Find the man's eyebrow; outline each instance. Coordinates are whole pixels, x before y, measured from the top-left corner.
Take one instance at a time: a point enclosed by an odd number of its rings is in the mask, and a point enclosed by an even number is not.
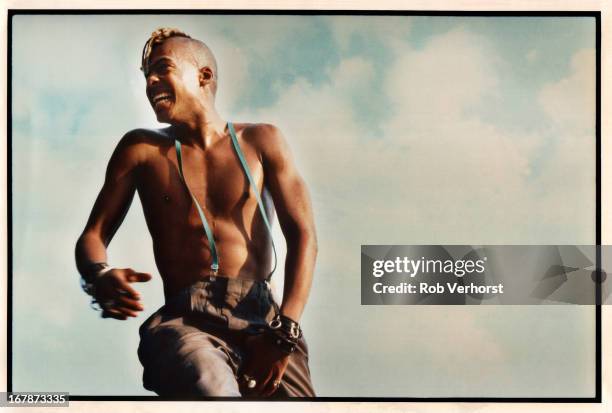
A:
[[[148,71],[150,72],[151,69],[155,67],[161,63],[165,62],[174,63],[174,62],[171,58],[167,57],[164,56],[157,59],[155,61],[148,65]]]

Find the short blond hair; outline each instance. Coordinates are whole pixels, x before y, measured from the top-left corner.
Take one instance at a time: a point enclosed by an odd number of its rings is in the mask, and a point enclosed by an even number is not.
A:
[[[146,42],[143,48],[141,60],[141,70],[146,74],[148,70],[148,65],[149,59],[154,47],[162,43],[166,40],[173,37],[181,37],[185,38],[192,39],[189,35],[178,29],[174,28],[169,28],[165,27],[163,28],[159,28],[153,32],[150,37]]]
[[[188,39],[193,47],[192,50],[194,54],[195,63],[199,66],[208,66],[212,69],[214,77],[213,93],[216,93],[218,76],[216,59],[211,51],[205,43],[197,39],[193,38],[181,30],[176,28],[162,27],[154,31],[146,42],[143,48],[141,60],[141,69],[146,77],[149,67],[149,60],[154,48],[171,38],[178,37]]]

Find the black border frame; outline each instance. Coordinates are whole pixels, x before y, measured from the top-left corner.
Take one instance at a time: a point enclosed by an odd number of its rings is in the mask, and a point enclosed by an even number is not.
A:
[[[596,228],[596,245],[601,247],[601,43],[601,11],[484,11],[416,10],[342,10],[262,9],[117,9],[8,9],[7,58],[7,225],[8,232],[7,247],[7,374],[7,391],[12,392],[12,314],[13,263],[12,236],[12,17],[16,15],[135,15],[166,14],[170,15],[187,14],[240,15],[305,15],[316,16],[320,15],[381,16],[438,16],[481,17],[594,17],[596,21],[595,41],[596,45]],[[595,396],[583,398],[570,397],[566,398],[548,397],[538,398],[522,397],[516,398],[496,397],[324,397],[289,399],[294,402],[308,401],[357,402],[434,402],[551,403],[602,403],[602,393],[601,300],[597,298],[595,307],[596,319],[595,352]],[[188,401],[185,399],[178,399],[153,396],[109,396],[71,395],[68,400],[77,401]],[[275,401],[265,399],[226,397],[206,397],[191,400],[214,401]],[[601,280],[601,250],[597,247],[596,264],[597,278]],[[596,283],[596,298],[601,297],[601,283]]]

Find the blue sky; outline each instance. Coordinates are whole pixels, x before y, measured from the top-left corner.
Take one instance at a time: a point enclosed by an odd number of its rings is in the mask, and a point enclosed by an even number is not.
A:
[[[176,26],[208,43],[219,61],[219,110],[228,120],[273,122],[282,128],[313,196],[320,250],[313,289],[303,322],[310,348],[313,379],[319,395],[456,396],[485,395],[530,396],[550,382],[547,395],[591,395],[593,355],[593,309],[567,307],[469,308],[360,307],[359,252],[360,244],[589,244],[595,240],[594,18],[343,17],[308,16],[16,16],[13,21],[14,385],[17,390],[54,390],[82,394],[148,394],[140,385],[141,370],[136,355],[138,325],[163,303],[159,278],[139,287],[147,314],[123,323],[99,319],[80,290],[72,250],[101,185],[107,160],[120,137],[131,128],[158,126],[146,99],[139,61],[141,48],[151,31],[160,26]],[[137,198],[109,250],[110,263],[156,273],[148,234]],[[560,341],[572,346],[571,354],[550,344]],[[530,333],[535,330],[542,332],[537,341]],[[280,290],[283,274],[276,274]]]

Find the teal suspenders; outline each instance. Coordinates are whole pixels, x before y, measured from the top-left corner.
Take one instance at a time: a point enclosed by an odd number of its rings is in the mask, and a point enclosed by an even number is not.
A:
[[[209,226],[205,216],[197,200],[189,188],[186,181],[184,177],[182,165],[182,154],[180,141],[176,138],[175,145],[177,158],[179,170],[179,174],[196,207],[202,222],[205,233],[208,239],[211,251],[212,259],[211,269],[213,273],[213,275],[217,275],[219,267],[218,260],[218,256],[214,239],[212,232]]]
[[[234,148],[252,188],[257,200],[259,209],[269,234],[272,246],[274,258],[274,265],[270,273],[266,279],[270,280],[277,266],[277,255],[273,238],[271,225],[269,221],[260,195],[247,163],[241,150],[238,142],[233,124],[228,121],[228,127]]]
[[[274,257],[274,265],[272,270],[266,279],[269,281],[277,266],[277,255],[272,235],[271,225],[269,221],[260,195],[257,189],[256,185],[238,142],[233,124],[228,121],[228,126],[233,146],[252,189],[257,199],[258,207],[270,236]],[[218,275],[219,265],[218,255],[213,235],[204,213],[197,200],[189,188],[183,174],[181,145],[179,140],[175,138],[175,145],[180,177],[188,191],[195,205],[203,225],[204,230],[210,245],[212,260],[211,269],[214,275]]]

